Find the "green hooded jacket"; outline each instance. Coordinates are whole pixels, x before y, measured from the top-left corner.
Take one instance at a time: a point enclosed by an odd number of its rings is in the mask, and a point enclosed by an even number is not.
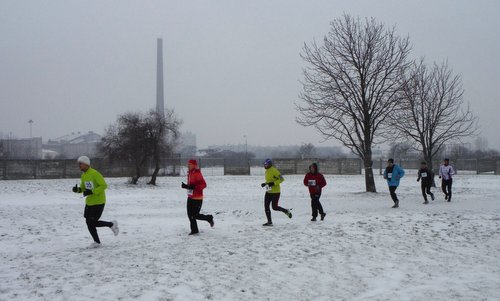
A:
[[[266,169],[265,174],[265,181],[266,183],[270,183],[270,182],[274,183],[274,187],[273,185],[270,190],[267,191],[267,193],[280,193],[280,185],[284,180],[279,171],[273,166],[269,167],[271,168]]]
[[[89,167],[89,169],[81,175],[81,181],[80,188],[82,192],[86,189],[90,189],[93,193],[86,197],[86,205],[89,206],[104,204],[106,203],[105,189],[108,187],[102,175],[98,171],[94,169]]]

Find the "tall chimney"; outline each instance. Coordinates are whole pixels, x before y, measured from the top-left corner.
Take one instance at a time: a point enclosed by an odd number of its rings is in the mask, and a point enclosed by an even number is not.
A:
[[[164,109],[165,111],[164,102],[164,93],[163,70],[163,58],[162,43],[162,39],[158,37],[157,42],[157,78],[156,89],[157,87],[156,96],[156,111],[162,115],[163,117],[164,115]]]

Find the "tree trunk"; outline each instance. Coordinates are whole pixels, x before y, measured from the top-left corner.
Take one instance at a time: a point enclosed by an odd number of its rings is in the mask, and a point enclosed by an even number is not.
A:
[[[373,171],[373,162],[372,160],[371,155],[366,157],[363,160],[365,172],[365,178],[366,192],[376,192],[376,188]]]
[[[160,162],[159,158],[155,156],[155,168],[150,180],[148,183],[150,185],[156,185],[156,179],[160,169]]]
[[[427,164],[428,170],[432,171],[433,175],[432,182],[432,187],[436,187],[435,178],[436,172],[433,167],[433,163],[432,150],[427,151],[429,152],[424,152],[424,159]]]
[[[131,184],[137,184],[138,181],[141,176],[141,168],[140,166],[136,166],[136,175],[132,177]]]

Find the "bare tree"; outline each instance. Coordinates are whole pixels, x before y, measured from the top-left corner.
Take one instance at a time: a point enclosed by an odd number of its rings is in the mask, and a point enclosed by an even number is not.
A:
[[[100,144],[100,149],[102,153],[114,160],[122,160],[132,162],[135,168],[135,176],[132,177],[131,183],[136,185],[142,174],[142,170],[146,162],[149,155],[148,148],[145,140],[147,130],[144,123],[144,115],[138,112],[132,112],[130,113],[126,113],[118,117],[116,124],[109,126],[106,130]]]
[[[404,85],[400,109],[396,111],[396,119],[400,121],[392,124],[403,137],[417,145],[429,167],[433,169],[433,160],[440,152],[445,144],[460,141],[475,134],[477,130],[477,118],[473,115],[469,104],[465,105],[463,98],[464,93],[460,75],[454,75],[447,62],[440,64],[435,64],[429,69],[422,61],[413,63],[407,75],[401,78]]]
[[[319,45],[314,41],[309,45],[305,44],[301,55],[307,64],[304,73],[303,91],[299,96],[304,102],[296,106],[299,113],[298,123],[304,126],[314,126],[326,139],[335,138],[364,161],[366,192],[377,192],[373,175],[372,147],[380,140],[375,140],[384,129],[396,105],[401,86],[398,77],[408,65],[407,58],[411,48],[408,36],[403,38],[396,35],[394,28],[388,28],[372,19],[368,19],[363,22],[346,14],[343,18],[334,20],[331,24],[330,32],[324,37],[323,44]]]
[[[480,136],[481,137],[477,137],[474,142],[475,146],[475,150],[481,152],[486,152],[488,149],[488,139],[484,137]]]
[[[151,111],[147,117],[146,122],[149,126],[149,135],[148,144],[152,151],[152,158],[155,164],[155,168],[148,184],[156,185],[156,179],[160,169],[162,157],[173,154],[174,148],[179,135],[179,129],[181,122],[176,117],[174,111],[170,110],[166,110],[164,115],[160,114],[155,111]]]
[[[156,184],[156,177],[159,171],[162,156],[173,150],[175,140],[178,134],[178,128],[180,123],[175,117],[173,111],[167,111],[165,117],[153,110],[146,114],[138,112],[127,113],[119,116],[116,124],[110,126],[106,131],[100,145],[101,152],[113,159],[123,160],[134,163],[135,173],[131,180],[131,184],[137,184],[139,179],[143,174],[143,170],[149,158],[155,162],[155,170],[149,183]]]
[[[411,150],[413,150],[412,144],[407,142],[397,142],[399,143],[394,143],[390,148],[389,153],[389,157],[393,158],[395,160],[403,160],[408,159],[408,155],[409,155]]]
[[[316,147],[311,143],[305,143],[301,145],[298,152],[298,156],[302,159],[310,159],[315,157],[316,155]]]

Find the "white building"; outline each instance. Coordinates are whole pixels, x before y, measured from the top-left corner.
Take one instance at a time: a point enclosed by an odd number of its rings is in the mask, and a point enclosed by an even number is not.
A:
[[[90,157],[95,157],[98,153],[98,144],[101,140],[102,136],[92,131],[88,131],[90,132],[84,133],[78,132],[69,134],[55,139],[49,139],[47,144],[43,145],[44,149],[54,151],[58,153],[58,157],[62,158],[71,159],[77,158],[82,155],[86,155]]]

